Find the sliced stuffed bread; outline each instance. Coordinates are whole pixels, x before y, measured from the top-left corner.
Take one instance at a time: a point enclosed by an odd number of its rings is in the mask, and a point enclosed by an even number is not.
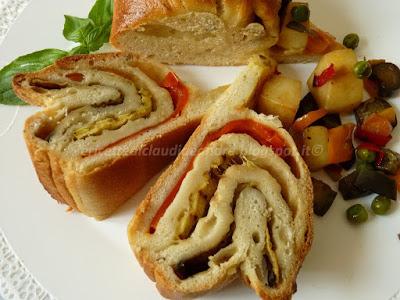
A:
[[[194,297],[222,287],[240,276],[262,299],[290,299],[296,288],[296,277],[310,246],[312,238],[312,190],[310,174],[291,137],[283,128],[278,119],[259,114],[248,108],[263,84],[275,71],[274,63],[257,60],[252,62],[248,67],[224,93],[208,112],[174,163],[160,178],[137,210],[128,230],[130,244],[138,260],[149,277],[155,281],[160,292],[165,297],[175,299]]]
[[[195,89],[181,82],[172,71],[164,66],[148,60],[140,60],[135,56],[115,53],[67,57],[58,61],[53,65],[39,72],[17,75],[14,79],[13,86],[17,95],[30,104],[43,106],[43,110],[27,120],[24,132],[25,139],[40,181],[53,198],[89,216],[101,219],[108,217],[179,153],[179,147],[183,145],[200,121],[202,114],[209,105],[210,98],[204,97],[200,100]]]
[[[229,1],[225,0],[211,1],[189,0],[176,1],[156,0],[113,0],[115,8],[111,38],[111,43],[120,50],[155,59],[168,64],[223,65],[243,65],[248,63],[248,58],[255,54],[267,55],[270,50],[276,60],[287,63],[311,61],[336,48],[341,47],[332,36],[312,25],[309,20],[309,12],[307,3],[276,0],[245,0]],[[299,6],[306,10],[305,17],[299,13],[293,14],[292,10]]]

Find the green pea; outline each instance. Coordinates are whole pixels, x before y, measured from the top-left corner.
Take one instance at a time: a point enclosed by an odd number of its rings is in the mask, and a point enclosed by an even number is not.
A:
[[[368,219],[368,213],[366,209],[360,204],[356,204],[347,209],[347,211],[346,213],[348,221],[354,224],[360,224],[366,222]]]
[[[384,196],[378,196],[372,201],[371,206],[371,208],[373,212],[377,215],[383,215],[387,214],[391,207],[391,200],[388,198]]]
[[[376,153],[367,149],[364,149],[362,148],[357,150],[357,156],[360,160],[368,163],[372,163],[375,162],[376,157]]]
[[[299,5],[292,8],[291,13],[293,21],[298,22],[305,22],[309,20],[310,15],[310,11],[307,5]]]
[[[362,79],[363,78],[367,78],[371,76],[372,72],[372,68],[368,61],[358,61],[354,67],[354,73],[357,77],[358,78]]]
[[[347,48],[351,49],[355,49],[358,47],[360,40],[359,36],[357,34],[353,33],[346,35],[343,41],[343,45]]]

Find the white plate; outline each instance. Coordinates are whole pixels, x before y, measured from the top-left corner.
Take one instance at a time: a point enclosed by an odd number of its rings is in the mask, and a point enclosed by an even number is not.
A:
[[[59,299],[160,299],[153,283],[144,274],[130,251],[126,236],[126,227],[138,203],[146,193],[147,187],[126,204],[110,219],[100,223],[78,214],[67,214],[64,207],[57,205],[44,190],[37,179],[22,138],[23,121],[37,109],[25,106],[19,112],[14,124],[0,140],[0,224],[12,245],[27,267],[46,288]],[[365,300],[388,299],[400,289],[400,242],[397,236],[400,231],[400,210],[397,206],[391,215],[384,217],[371,217],[367,224],[357,227],[349,226],[344,216],[345,209],[351,204],[338,197],[329,213],[323,218],[315,218],[315,241],[298,278],[298,291],[294,298],[298,300],[329,299],[346,299]],[[312,0],[311,5],[313,21],[342,39],[347,32],[358,32],[363,40],[357,53],[372,58],[386,58],[399,64],[400,35],[398,31],[400,27],[400,2],[396,0],[373,1],[369,0],[346,1]],[[19,55],[48,47],[68,48],[72,46],[62,38],[63,13],[85,17],[92,4],[90,0],[34,0],[27,8],[11,30],[0,48],[0,66],[5,64]],[[186,80],[194,82],[204,89],[231,82],[239,68],[207,68],[177,67],[177,71]],[[238,282],[205,298],[210,299],[257,299],[251,291]],[[281,67],[284,73],[305,81],[312,69],[313,65]],[[13,107],[0,106],[0,135],[13,118],[15,111]],[[395,150],[400,150],[399,136],[397,128],[392,145]],[[391,101],[399,109],[398,98]],[[369,204],[370,198],[359,202]]]

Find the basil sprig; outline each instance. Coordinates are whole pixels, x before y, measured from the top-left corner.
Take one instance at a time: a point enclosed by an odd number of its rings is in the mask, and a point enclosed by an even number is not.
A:
[[[113,0],[97,0],[86,18],[82,18],[71,16],[65,16],[65,20],[63,34],[66,39],[73,42],[79,43],[79,45],[71,50],[67,51],[56,49],[47,49],[31,53],[18,58],[0,70],[0,104],[11,105],[25,105],[26,103],[19,99],[12,90],[12,80],[15,74],[21,73],[37,71],[52,64],[57,60],[68,55],[79,54],[86,54],[100,49],[103,45],[108,42],[111,30],[113,11]]]

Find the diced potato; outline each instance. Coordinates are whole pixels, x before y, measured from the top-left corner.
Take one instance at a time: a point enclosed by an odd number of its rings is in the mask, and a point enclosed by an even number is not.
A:
[[[308,81],[308,86],[310,90],[320,107],[325,109],[331,113],[337,113],[350,112],[362,102],[363,96],[363,81],[355,76],[353,72],[354,65],[357,63],[357,58],[353,50],[349,49],[344,49],[331,52],[323,56],[315,70],[311,75]],[[331,65],[333,63],[336,73],[335,77],[322,86],[320,87],[314,87],[313,84],[315,75],[319,75]]]
[[[301,5],[308,5],[307,3],[295,2],[291,2],[287,7],[286,15],[282,24],[279,40],[277,44],[279,46],[294,53],[294,52],[298,53],[303,52],[307,45],[308,41],[308,33],[300,32],[294,30],[287,27],[287,24],[292,21],[291,11],[293,7]],[[307,28],[310,26],[309,21],[301,23]]]
[[[323,168],[329,164],[328,159],[328,145],[329,137],[327,128],[322,126],[311,126],[306,129],[303,133],[303,145],[302,154],[304,158],[306,163],[312,172]]]
[[[293,122],[301,100],[302,90],[301,82],[281,75],[277,75],[270,80],[265,84],[258,100],[258,108],[259,112],[269,115],[274,115],[279,117],[285,127],[289,127]]]

